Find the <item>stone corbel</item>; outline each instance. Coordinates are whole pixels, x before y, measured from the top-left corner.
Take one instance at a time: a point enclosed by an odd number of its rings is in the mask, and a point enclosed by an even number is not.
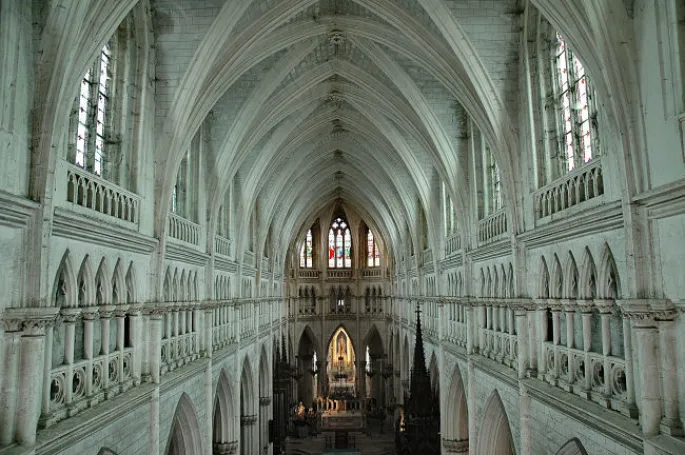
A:
[[[217,442],[213,443],[213,455],[231,455],[235,454],[237,449],[238,441],[236,441],[216,443]]]
[[[259,400],[259,405],[262,406],[267,406],[271,404],[271,402],[272,398],[270,396],[266,396],[264,397],[260,397]]]

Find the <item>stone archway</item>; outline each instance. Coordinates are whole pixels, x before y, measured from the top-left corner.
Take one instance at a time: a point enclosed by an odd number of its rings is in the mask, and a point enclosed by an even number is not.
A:
[[[213,448],[213,453],[217,454],[230,453],[235,450],[237,443],[234,432],[235,426],[235,415],[233,401],[233,396],[229,380],[226,371],[222,369],[220,373],[215,395],[213,415],[213,434],[212,438]]]
[[[297,393],[296,402],[301,402],[307,407],[311,407],[314,403],[317,392],[314,387],[315,379],[311,372],[318,369],[314,364],[314,358],[316,355],[317,363],[320,359],[321,353],[317,352],[316,345],[311,329],[306,326],[300,337],[297,354],[298,374],[302,374],[297,382]],[[321,394],[320,390],[317,394]]]
[[[431,384],[431,390],[434,402],[433,407],[439,422],[440,406],[440,376],[438,364],[437,359],[435,352],[433,352],[430,359],[429,364],[429,372]]]
[[[387,391],[383,388],[383,369],[385,365],[386,354],[383,345],[383,341],[375,324],[372,324],[364,341],[364,356],[357,362],[360,369],[360,377],[364,381],[360,381],[361,387],[359,396],[364,397],[368,397],[372,407],[385,407]]]
[[[556,455],[588,455],[586,450],[577,438],[572,438],[558,451]]]
[[[456,365],[449,386],[445,403],[442,430],[444,437],[444,444],[451,446],[452,452],[460,453],[459,451],[468,451],[469,441],[468,410],[466,393],[459,368]]]
[[[269,440],[268,431],[270,415],[271,395],[270,386],[271,378],[268,361],[269,357],[264,346],[262,346],[259,364],[259,447],[260,453],[267,454],[269,447]]]
[[[328,377],[329,391],[330,396],[350,394],[354,395],[359,386],[357,382],[357,369],[355,363],[358,352],[350,334],[341,323],[333,332],[329,340],[327,352],[328,367],[326,373]]]
[[[192,402],[187,394],[184,393],[179,400],[173,419],[166,452],[167,455],[193,455],[203,453],[202,442],[202,437],[197,418]]]
[[[507,416],[501,399],[497,391],[494,391],[487,403],[483,415],[476,447],[476,455],[490,455],[494,454],[503,455],[516,455],[512,436]]]
[[[240,455],[252,455],[259,453],[257,449],[258,442],[255,433],[257,417],[257,412],[255,408],[255,396],[253,376],[249,360],[246,356],[243,365],[240,383],[240,423],[241,427],[240,434]]]

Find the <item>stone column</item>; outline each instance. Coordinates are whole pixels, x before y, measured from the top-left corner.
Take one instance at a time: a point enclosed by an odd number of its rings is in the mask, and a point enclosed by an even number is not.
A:
[[[132,304],[129,308],[130,330],[131,330],[130,337],[131,346],[133,347],[132,370],[132,376],[134,385],[139,385],[141,381],[142,373],[143,341],[142,343],[142,328],[141,305],[137,304]]]
[[[527,317],[527,312],[525,308],[517,308],[515,311],[515,316],[517,325],[518,349],[518,361],[517,372],[519,378],[524,378],[526,374],[528,362],[527,348],[528,344],[528,332],[527,328],[528,324]]]
[[[41,390],[44,365],[44,345],[46,328],[53,325],[59,309],[54,307],[49,308],[26,308],[14,310],[10,309],[6,310],[10,318],[15,317],[21,321],[23,331],[20,342],[19,363],[19,376],[22,380],[18,383],[16,397],[16,440],[21,446],[35,446],[37,425],[41,408],[40,406],[41,394],[35,392]]]
[[[110,352],[109,341],[110,335],[111,319],[115,309],[115,307],[110,305],[100,307],[101,337],[101,355],[105,356],[103,364],[103,373],[102,384],[105,391],[110,388],[109,379],[109,359],[108,357]]]
[[[95,320],[98,316],[98,311],[97,307],[87,307],[82,309],[82,313],[84,328],[83,336],[84,350],[84,358],[89,361],[86,367],[86,374],[87,378],[85,386],[86,387],[85,394],[92,399],[93,392],[92,387],[94,382],[93,371],[93,364],[92,360],[94,356],[93,346],[94,344],[93,333]],[[98,400],[96,397],[92,404],[96,404]]]
[[[554,354],[553,377],[553,382],[556,386],[560,371],[560,352],[561,348],[560,343],[560,323],[561,305],[557,303],[550,304],[550,309],[552,314]]]
[[[125,376],[124,367],[125,332],[125,325],[128,308],[128,305],[119,305],[115,311],[115,316],[117,320],[117,333],[116,348],[119,353],[118,364],[119,362],[119,383],[123,385]],[[130,364],[128,368],[132,368]]]
[[[673,436],[683,436],[683,430],[680,418],[678,385],[678,374],[676,344],[675,329],[675,313],[668,313],[662,320],[658,321],[660,338],[660,353],[663,384],[662,393],[663,391],[664,414],[660,424],[660,428],[663,433]]]
[[[61,316],[65,329],[65,337],[64,344],[65,348],[64,357],[64,364],[68,366],[65,375],[64,403],[67,408],[71,408],[72,404],[73,384],[73,370],[75,343],[75,325],[80,313],[79,308],[61,308]]]
[[[213,348],[214,310],[211,306],[205,306],[203,311],[204,313],[204,324],[203,351],[202,355],[212,358]],[[221,330],[218,327],[217,330]]]
[[[538,360],[538,347],[540,344],[539,340],[537,314],[537,308],[532,304],[530,302],[526,308],[528,325],[528,346],[529,360],[528,369],[530,373],[530,377],[537,378]],[[510,318],[509,329],[512,334],[514,333],[513,318],[513,311],[509,311]]]
[[[635,330],[641,366],[639,373],[641,374],[640,421],[645,436],[655,436],[659,434],[662,412],[660,383],[655,378],[655,372],[660,371],[660,364],[657,350],[658,338],[658,331],[655,321],[649,317],[635,320]]]
[[[537,378],[543,380],[548,368],[546,352],[545,347],[545,343],[548,330],[547,311],[547,301],[543,299],[541,300],[534,300],[537,307],[537,311],[535,316],[537,324],[537,329],[536,333],[537,337],[537,346],[538,354],[537,361],[538,365]]]
[[[569,385],[575,381],[573,369],[573,354],[571,350],[574,349],[574,327],[575,301],[569,300],[563,300],[564,311],[566,316],[567,362],[568,376],[567,381]]]
[[[466,347],[467,351],[467,355],[471,355],[475,352],[474,339],[474,308],[469,305],[466,309],[466,341],[467,345]]]
[[[159,310],[149,310],[150,331],[149,350],[149,357],[150,373],[152,382],[157,384],[160,382],[161,354],[161,338],[163,313]],[[157,397],[157,404],[159,399]]]
[[[590,355],[592,334],[591,331],[591,321],[593,308],[592,303],[588,301],[579,302],[579,308],[581,312],[582,324],[583,340],[584,362],[585,368],[582,388],[586,398],[592,387],[592,374]],[[610,370],[606,369],[606,365],[604,365],[607,378],[605,382],[608,386],[610,382],[608,373]]]
[[[3,424],[0,428],[0,446],[6,446],[13,442],[16,424],[15,419],[15,414],[17,398],[17,385],[19,381],[18,375],[20,355],[21,323],[21,319],[10,319],[6,317],[2,320],[4,328],[3,345],[4,350],[3,355],[4,360],[3,367],[3,375],[1,383],[3,389],[0,389],[0,420]]]

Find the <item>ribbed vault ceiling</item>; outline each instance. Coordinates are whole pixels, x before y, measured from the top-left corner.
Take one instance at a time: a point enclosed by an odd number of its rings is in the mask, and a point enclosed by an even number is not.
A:
[[[517,143],[507,107],[517,90],[507,80],[517,69],[518,20],[515,0],[488,1],[482,12],[501,31],[484,33],[476,2],[433,0],[375,0],[203,1],[152,1],[158,28],[158,64],[177,65],[177,80],[169,84],[169,96],[158,100],[158,150],[163,150],[164,180],[157,188],[159,201],[168,201],[180,160],[195,133],[204,122],[211,132],[207,181],[211,224],[233,178],[240,177],[242,187],[239,218],[246,219],[257,207],[262,248],[270,228],[277,257],[282,259],[319,213],[339,203],[352,208],[384,238],[384,244],[396,252],[407,229],[414,237],[419,203],[428,214],[441,182],[445,182],[458,211],[466,217],[468,206],[463,138],[466,111],[490,143],[507,178],[507,160],[500,159]],[[188,64],[173,62],[173,37],[195,22],[198,2],[215,17],[195,27],[196,44],[189,40],[184,45],[196,47]],[[242,251],[247,232],[237,232],[238,251]],[[467,26],[462,26],[461,15],[469,15]],[[168,74],[157,77],[167,81],[174,78]]]

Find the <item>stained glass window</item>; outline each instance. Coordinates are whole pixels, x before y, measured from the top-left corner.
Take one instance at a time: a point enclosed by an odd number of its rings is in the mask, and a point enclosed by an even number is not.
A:
[[[556,38],[555,61],[557,76],[557,89],[560,117],[560,135],[566,171],[571,171],[578,165],[586,163],[592,159],[592,139],[589,108],[589,100],[591,96],[591,91],[589,85],[589,78],[585,71],[584,66],[568,47],[563,37],[557,33]]]
[[[311,229],[309,229],[307,233],[305,238],[305,242],[301,248],[300,257],[300,267],[307,268],[311,268],[313,265],[313,248],[312,250],[313,243],[313,239]]]
[[[78,106],[76,132],[76,149],[74,159],[75,164],[99,175],[103,175],[104,167],[105,147],[108,130],[108,122],[110,103],[112,67],[112,52],[113,44],[110,40],[102,49],[99,58],[87,72],[82,80],[77,102]]]
[[[380,253],[373,234],[370,228],[367,233],[367,267],[376,267],[380,266]]]
[[[349,228],[345,220],[341,218],[336,218],[332,223],[329,232],[329,268],[351,268],[351,236]]]

